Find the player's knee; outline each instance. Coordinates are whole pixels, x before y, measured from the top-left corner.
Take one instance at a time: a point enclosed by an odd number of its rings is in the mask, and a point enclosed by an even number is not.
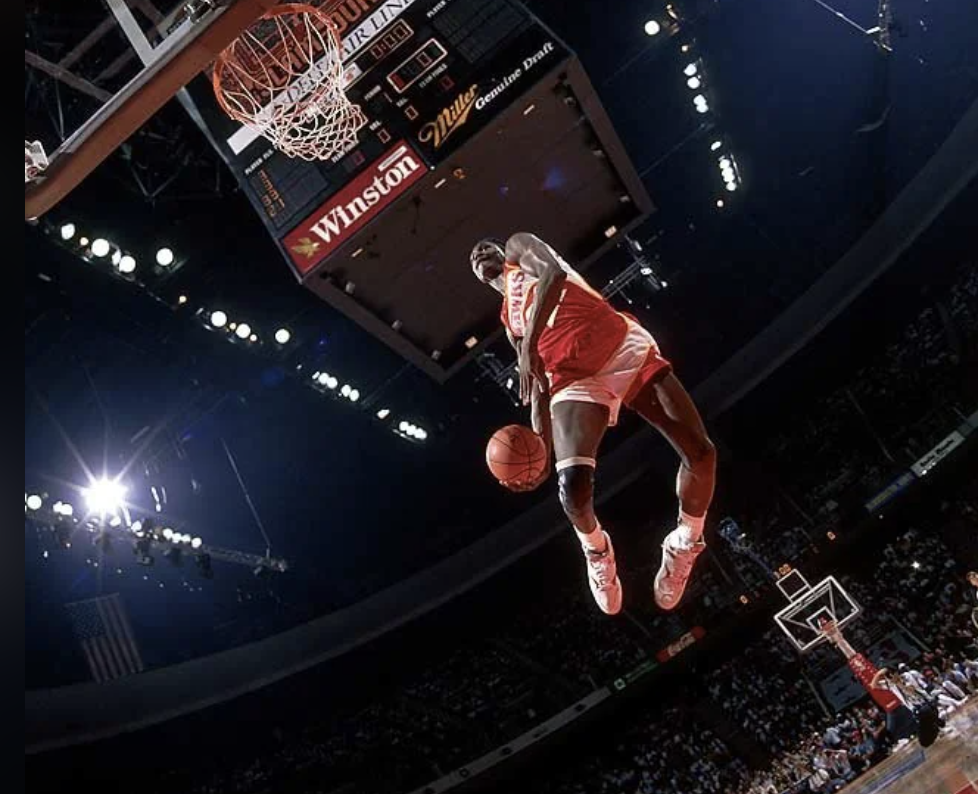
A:
[[[697,439],[695,444],[685,451],[683,457],[683,465],[695,473],[710,474],[714,472],[716,468],[717,455],[715,446],[708,436],[704,434]]]
[[[577,517],[586,515],[592,511],[594,470],[592,466],[586,465],[575,465],[561,469],[558,474],[558,491],[560,501],[565,513],[572,521]]]

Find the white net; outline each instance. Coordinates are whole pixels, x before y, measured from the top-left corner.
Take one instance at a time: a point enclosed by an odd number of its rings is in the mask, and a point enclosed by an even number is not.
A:
[[[29,141],[25,140],[25,184],[38,176],[48,165],[48,159],[42,145],[39,141]]]
[[[339,36],[326,15],[309,5],[285,4],[276,7],[237,38],[216,60],[213,75],[213,86],[220,105],[230,117],[252,127],[286,155],[309,160],[322,160],[334,158],[353,148],[357,142],[356,133],[367,121],[359,106],[352,104],[345,95],[342,58]]]

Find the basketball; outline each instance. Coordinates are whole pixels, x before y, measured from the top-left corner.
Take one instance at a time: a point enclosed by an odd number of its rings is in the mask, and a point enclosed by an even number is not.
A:
[[[489,440],[486,451],[486,460],[489,470],[501,483],[512,482],[529,482],[540,476],[548,464],[545,444],[542,438],[526,426],[514,424],[503,427],[496,431]]]

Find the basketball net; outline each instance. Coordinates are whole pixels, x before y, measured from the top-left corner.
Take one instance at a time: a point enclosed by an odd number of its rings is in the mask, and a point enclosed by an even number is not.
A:
[[[356,132],[367,123],[360,107],[351,103],[344,93],[344,77],[340,39],[333,23],[319,9],[303,4],[281,4],[268,12],[227,47],[216,59],[212,77],[215,95],[222,109],[233,119],[254,128],[278,149],[289,156],[310,160],[328,160],[349,151],[357,144]]]

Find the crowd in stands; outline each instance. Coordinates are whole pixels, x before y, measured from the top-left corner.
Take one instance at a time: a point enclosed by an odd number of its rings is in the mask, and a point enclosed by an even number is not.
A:
[[[325,791],[342,786],[344,792],[403,791],[422,785],[495,748],[644,661],[700,619],[724,614],[740,591],[723,565],[702,565],[681,617],[654,613],[651,608],[611,622],[597,613],[581,580],[542,594],[480,641],[464,644],[365,707],[286,727],[260,758],[245,765],[223,766],[182,789],[189,793],[287,791],[284,781],[310,774]],[[727,734],[705,714],[676,703],[660,706],[617,733],[613,748],[600,748],[562,772],[533,778],[526,792],[634,794],[772,794],[800,784],[827,793],[886,755],[889,748],[876,707],[860,703],[831,718],[815,695],[809,678],[819,662],[831,665],[831,651],[820,651],[804,662],[773,629],[706,676],[700,694],[725,723],[739,725],[740,737]],[[852,382],[822,400],[772,442],[766,454],[773,460],[803,460],[785,486],[795,495],[769,499],[749,516],[760,547],[773,562],[804,560],[813,547],[812,534],[837,525],[833,507],[856,491],[861,499],[949,432],[947,410],[933,411],[933,394],[965,407],[966,396],[954,382],[963,362],[974,360],[978,336],[978,268],[966,271],[938,307],[921,312],[900,340],[870,364]],[[974,648],[959,569],[931,527],[910,531],[882,551],[872,576],[842,579],[875,621],[896,616],[929,651],[912,662],[929,697],[941,700],[946,713],[975,691]],[[724,560],[742,586],[763,586],[757,566],[729,554]],[[738,738],[762,752],[749,769],[732,745]],[[657,558],[632,572],[650,582]],[[853,644],[870,637],[865,629],[854,628]],[[865,410],[875,418],[868,428]]]

